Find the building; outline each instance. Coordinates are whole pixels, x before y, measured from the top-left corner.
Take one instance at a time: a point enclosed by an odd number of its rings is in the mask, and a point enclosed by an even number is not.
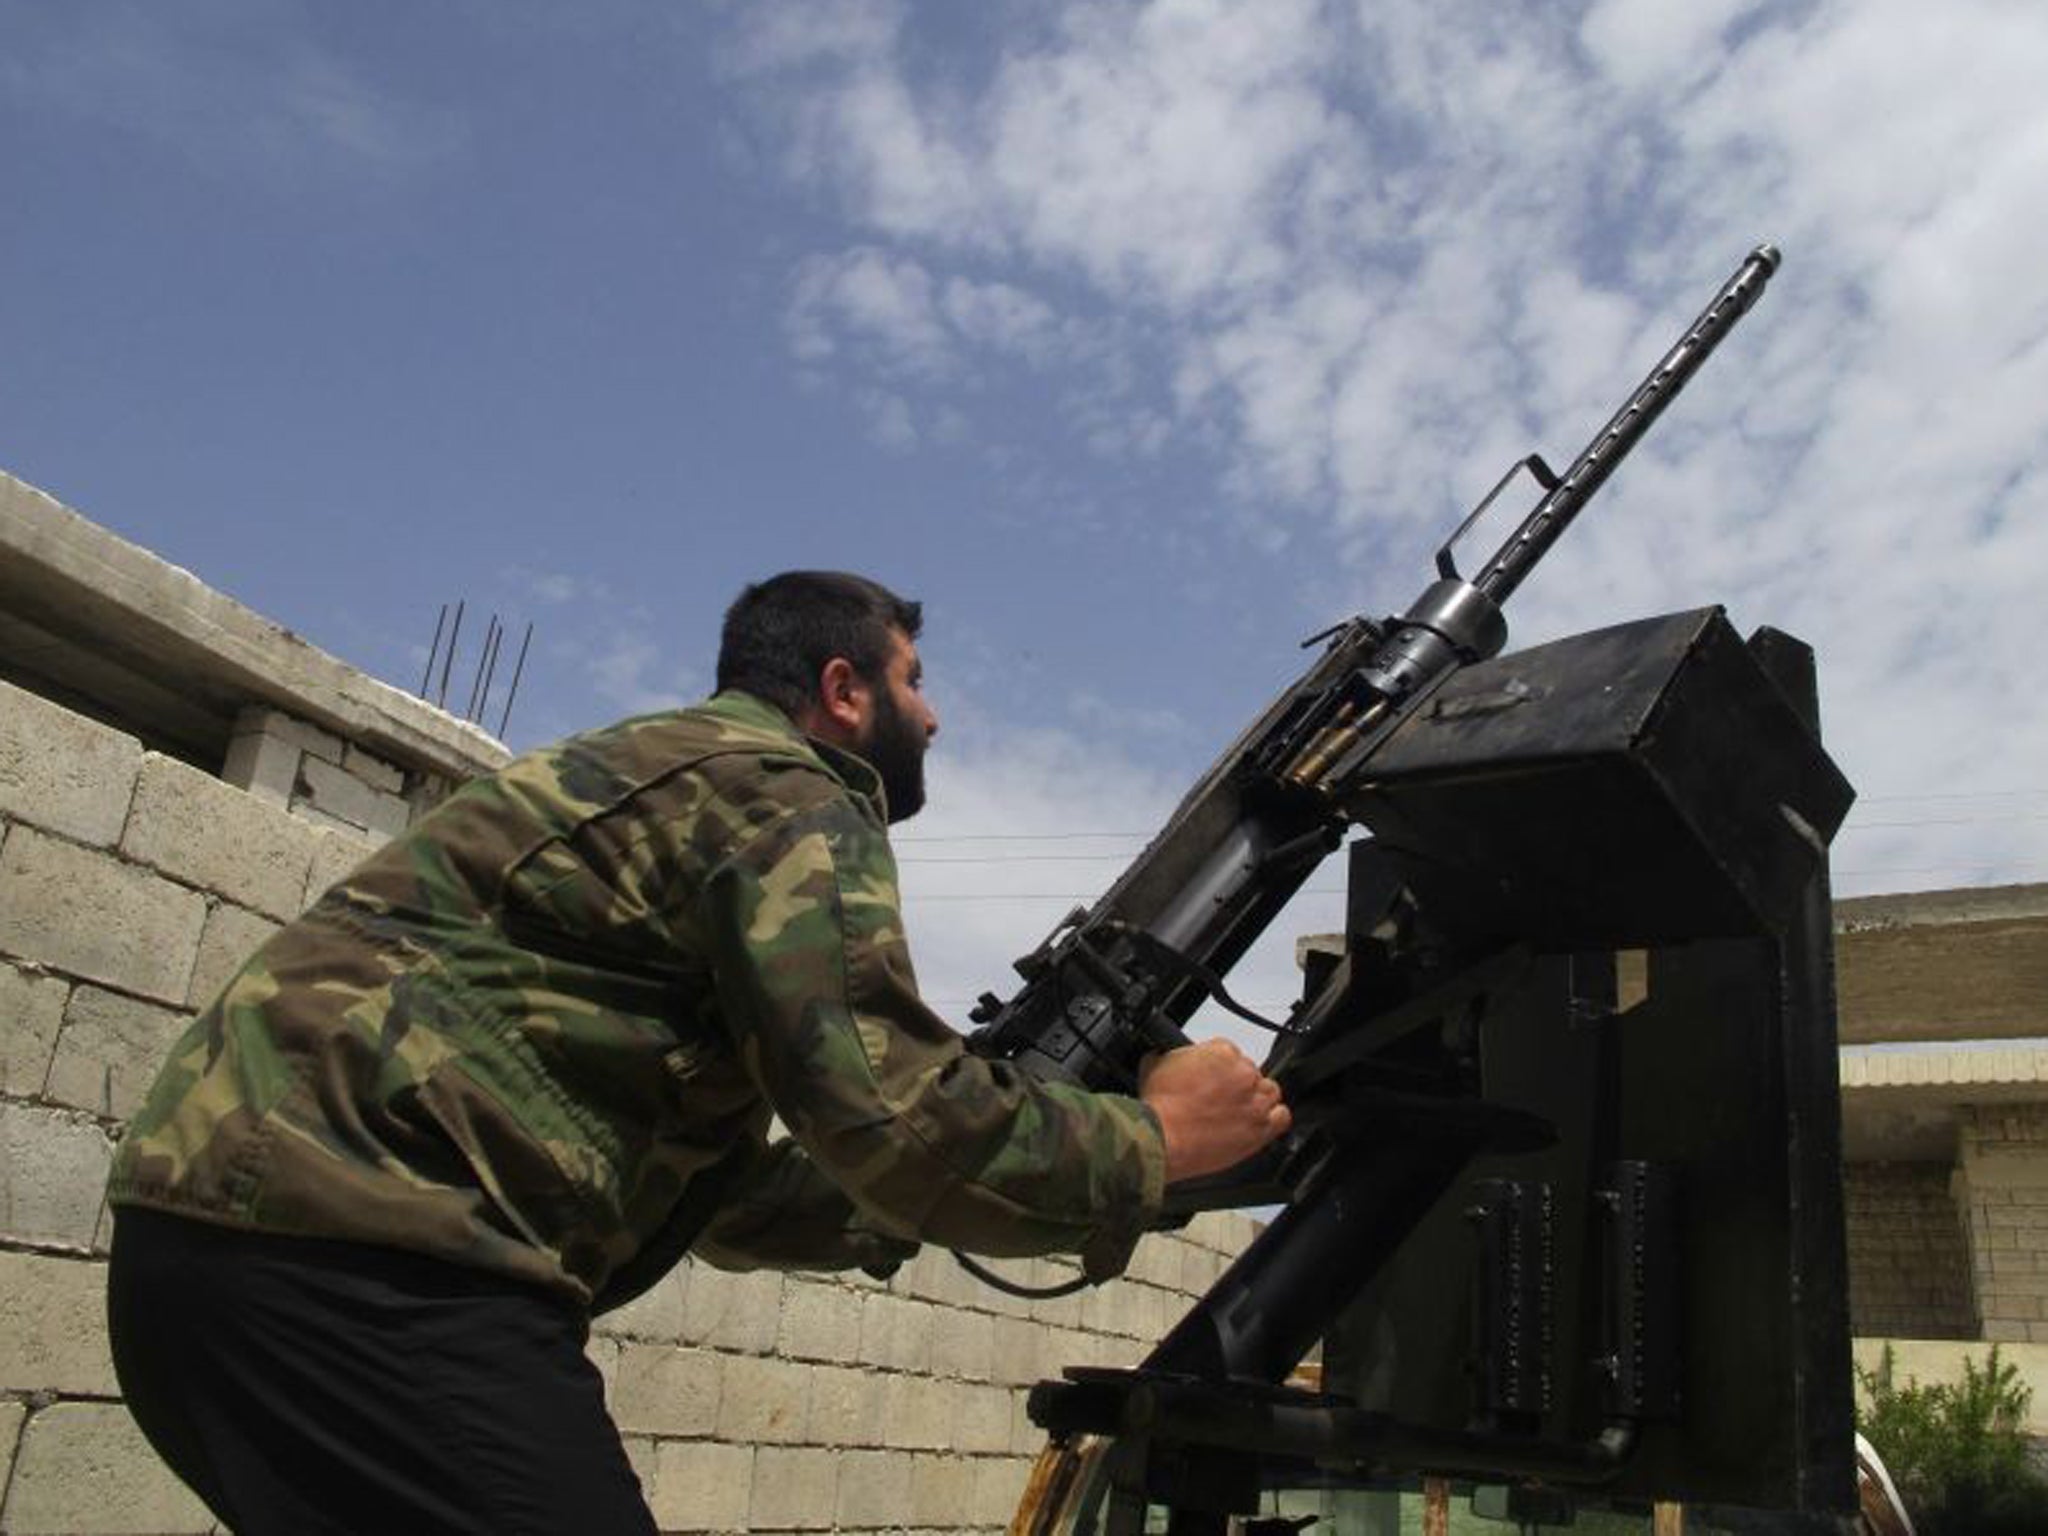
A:
[[[19,481],[0,474],[0,1533],[200,1533],[212,1517],[157,1461],[119,1403],[104,1327],[105,1180],[114,1140],[174,1039],[251,949],[457,782],[507,759],[489,735],[352,668]],[[861,1276],[731,1275],[686,1262],[638,1301],[600,1320],[589,1349],[663,1530],[994,1532],[1006,1528],[1042,1436],[1022,1410],[1028,1385],[1070,1364],[1131,1365],[1256,1230],[1247,1216],[1218,1213],[1143,1241],[1125,1278],[1081,1295],[1030,1303],[999,1295],[929,1249],[884,1285]],[[1070,1278],[1072,1267],[1047,1260],[1001,1266],[1028,1284]]]

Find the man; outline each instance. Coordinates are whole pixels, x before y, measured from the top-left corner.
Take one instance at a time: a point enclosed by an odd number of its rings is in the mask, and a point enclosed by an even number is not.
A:
[[[1139,1100],[1039,1084],[969,1054],[915,992],[885,827],[923,802],[922,759],[937,722],[921,694],[919,607],[858,576],[796,571],[747,589],[726,616],[714,699],[566,740],[463,788],[267,942],[179,1043],[123,1141],[109,1191],[117,1213],[108,1297],[115,1360],[132,1412],[164,1457],[241,1536],[274,1531],[648,1532],[652,1525],[583,1349],[590,1314],[641,1289],[688,1250],[717,1266],[882,1267],[929,1241],[1000,1255],[1075,1250],[1095,1277],[1120,1271],[1168,1181],[1228,1167],[1287,1127],[1277,1088],[1231,1047],[1211,1043],[1150,1063]]]

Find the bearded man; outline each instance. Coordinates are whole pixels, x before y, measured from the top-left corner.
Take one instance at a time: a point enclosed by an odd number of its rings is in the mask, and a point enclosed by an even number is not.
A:
[[[1039,1083],[974,1055],[916,995],[886,828],[923,804],[923,757],[938,724],[922,693],[919,606],[855,575],[793,571],[746,589],[725,617],[715,697],[695,708],[642,716],[538,750],[461,789],[265,943],[179,1042],[123,1141],[109,1188],[117,1216],[108,1297],[115,1362],[132,1412],[167,1461],[236,1532],[648,1532],[654,1528],[584,1350],[590,1315],[632,1297],[688,1253],[719,1267],[885,1268],[929,1241],[992,1255],[1077,1252],[1091,1277],[1117,1274],[1172,1181],[1233,1165],[1287,1128],[1277,1087],[1231,1046],[1214,1042],[1154,1059],[1137,1099]]]

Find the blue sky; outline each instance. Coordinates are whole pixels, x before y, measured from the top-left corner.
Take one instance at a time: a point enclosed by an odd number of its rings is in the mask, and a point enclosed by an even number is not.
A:
[[[0,1],[0,465],[386,680],[414,686],[443,601],[538,627],[511,735],[518,746],[705,688],[718,614],[742,581],[796,564],[856,567],[928,602],[927,662],[943,721],[931,809],[904,833],[905,878],[927,990],[948,1003],[989,986],[1065,907],[1104,885],[1188,780],[1300,663],[1295,641],[1350,611],[1399,608],[1421,587],[1433,545],[1515,456],[1573,454],[1754,243],[1781,243],[1787,263],[1756,310],[1509,609],[1516,643],[1710,601],[1817,645],[1829,742],[1865,796],[1835,852],[1845,892],[2048,880],[2048,715],[2036,707],[2047,407],[2048,12],[2030,3],[1439,3],[878,4],[336,0]],[[1291,985],[1278,942],[1239,990],[1270,1003]],[[1282,931],[1330,925],[1328,896],[1305,900]]]

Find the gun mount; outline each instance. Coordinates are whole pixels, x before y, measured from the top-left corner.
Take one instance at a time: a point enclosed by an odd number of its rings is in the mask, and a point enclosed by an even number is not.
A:
[[[1760,246],[1561,476],[1533,454],[1508,472],[1438,552],[1436,578],[1401,616],[1337,625],[1324,651],[1215,762],[1122,877],[1017,964],[1025,986],[1009,1001],[983,996],[973,1048],[1042,1076],[1128,1089],[1144,1053],[1183,1042],[1181,1027],[1208,998],[1236,1011],[1221,979],[1319,864],[1354,831],[1345,940],[1308,977],[1267,1061],[1294,1108],[1296,1131],[1282,1150],[1170,1194],[1175,1210],[1278,1202],[1278,1217],[1136,1371],[1074,1371],[1033,1391],[1031,1413],[1061,1444],[1097,1447],[1098,1480],[1049,1467],[1068,1525],[1020,1520],[1013,1530],[1143,1531],[1148,1506],[1164,1505],[1175,1536],[1219,1536],[1273,1490],[1445,1475],[1510,1482],[1524,1510],[1581,1500],[1700,1500],[1826,1521],[1855,1500],[1826,849],[1853,795],[1820,746],[1811,653],[1775,630],[1740,639],[1717,608],[1642,620],[1505,656],[1503,603],[1764,289],[1779,258]],[[1452,550],[1524,470],[1545,494],[1469,581]],[[1319,1392],[1288,1386],[1289,1373],[1320,1342],[1325,1355]],[[1296,1529],[1280,1515],[1245,1529]]]
[[[1826,846],[1853,795],[1818,743],[1811,652],[1771,629],[1741,641],[1718,608],[1623,624],[1461,670],[1393,733],[1346,804],[1373,835],[1352,845],[1348,932],[1309,972],[1302,1006],[1267,1066],[1285,1083],[1302,1134],[1283,1175],[1287,1207],[1135,1372],[1076,1371],[1033,1390],[1030,1413],[1057,1437],[1109,1436],[1093,1498],[1062,1530],[1141,1531],[1147,1506],[1171,1509],[1170,1531],[1195,1536],[1261,1510],[1277,1493],[1436,1475],[1518,1484],[1563,1503],[1674,1500],[1786,1511],[1819,1521],[1855,1507]],[[1321,1391],[1290,1389],[1287,1375],[1322,1341]],[[1238,1192],[1277,1181],[1267,1169],[1241,1176]],[[1221,1186],[1204,1203],[1240,1203]]]

